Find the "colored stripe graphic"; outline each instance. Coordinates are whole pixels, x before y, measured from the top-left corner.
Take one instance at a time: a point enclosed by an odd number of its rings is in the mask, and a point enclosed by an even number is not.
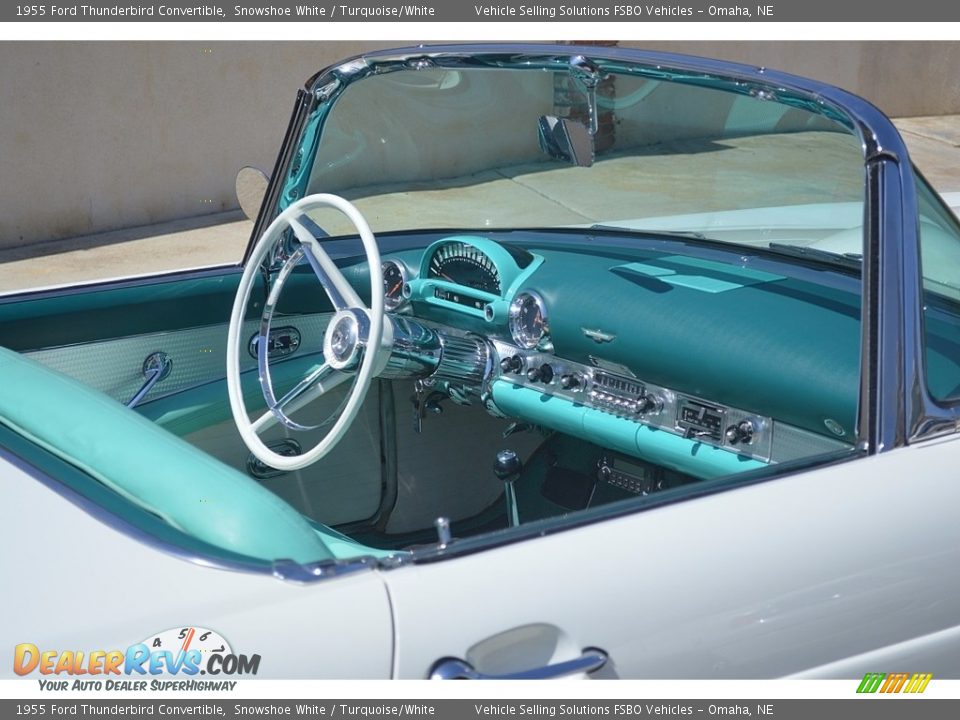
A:
[[[906,693],[922,693],[932,678],[932,673],[915,673],[911,678],[911,679],[904,691]]]
[[[894,673],[887,676],[887,679],[879,691],[882,693],[895,693],[899,692],[908,677],[907,673]]]
[[[876,692],[886,675],[883,673],[866,673],[860,685],[857,690],[857,693],[872,693]]]
[[[880,693],[891,694],[900,692],[915,694],[923,693],[932,678],[932,673],[866,673],[857,689],[856,693]]]

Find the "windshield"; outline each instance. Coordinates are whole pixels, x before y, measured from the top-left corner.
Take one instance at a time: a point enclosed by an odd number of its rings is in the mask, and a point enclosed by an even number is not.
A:
[[[695,84],[654,78],[642,69],[598,73],[591,79],[565,69],[431,69],[377,73],[351,83],[331,104],[316,111],[312,132],[319,133],[316,154],[304,164],[305,193],[335,192],[355,201],[376,232],[416,229],[474,229],[591,226],[697,233],[717,240],[758,245],[824,245],[829,251],[861,252],[865,174],[860,140],[847,126],[813,102],[727,81]],[[333,211],[317,211],[313,218],[330,235],[354,232],[348,221]],[[595,159],[577,164],[567,151],[585,136]],[[561,124],[576,138],[555,142]]]

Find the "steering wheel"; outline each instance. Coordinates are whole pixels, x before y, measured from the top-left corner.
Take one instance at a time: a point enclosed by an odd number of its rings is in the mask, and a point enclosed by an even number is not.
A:
[[[271,467],[285,471],[303,468],[323,458],[346,433],[359,411],[373,378],[386,364],[392,342],[392,325],[384,318],[384,288],[379,272],[381,254],[369,225],[356,207],[344,198],[330,194],[314,194],[295,202],[276,217],[256,244],[243,271],[231,313],[227,349],[227,388],[233,417],[241,437],[254,456]],[[305,256],[336,311],[326,329],[323,344],[324,362],[307,374],[279,399],[275,396],[268,363],[268,342],[272,317],[285,283],[295,267]],[[240,358],[245,346],[243,327],[246,309],[262,263],[289,225],[301,244],[282,267],[264,305],[256,343],[261,389],[269,409],[251,423],[243,398],[240,368]],[[302,220],[307,211],[324,207],[337,208],[350,219],[362,240],[370,272],[370,308],[366,306]],[[315,429],[290,420],[289,415],[350,378],[355,378],[339,416],[323,437],[311,448],[299,455],[286,457],[270,449],[258,435],[278,422],[294,430]]]

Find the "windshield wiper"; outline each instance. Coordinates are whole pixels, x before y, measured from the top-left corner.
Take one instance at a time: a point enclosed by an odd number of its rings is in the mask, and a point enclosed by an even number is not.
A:
[[[662,236],[688,238],[692,238],[704,240],[711,239],[701,233],[692,231],[665,230],[655,229],[635,228],[622,226],[599,224],[594,224],[588,229],[597,230],[610,231],[631,234],[638,234],[654,236]]]
[[[817,261],[859,270],[862,266],[862,255],[858,253],[840,253],[807,246],[776,242],[770,242],[767,247],[772,251],[789,256]]]

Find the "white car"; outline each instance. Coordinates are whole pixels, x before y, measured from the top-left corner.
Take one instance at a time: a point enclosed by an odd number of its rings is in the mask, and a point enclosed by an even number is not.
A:
[[[836,88],[778,72],[695,58],[598,47],[490,45],[411,48],[356,57],[318,73],[301,91],[243,264],[0,297],[0,456],[4,597],[0,636],[15,656],[0,674],[48,681],[219,682],[238,678],[469,678],[581,676],[595,678],[855,678],[886,669],[960,678],[960,442],[960,225],[914,168],[895,128],[875,107]]]

